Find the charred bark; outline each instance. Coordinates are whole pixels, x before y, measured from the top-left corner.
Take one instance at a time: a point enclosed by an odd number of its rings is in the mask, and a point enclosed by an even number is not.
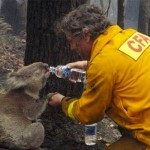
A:
[[[124,24],[125,10],[125,0],[118,0],[118,17],[117,21],[118,19],[117,23],[120,27],[124,28]]]
[[[148,0],[141,0],[140,3],[139,17],[138,30],[143,33],[149,35],[150,35],[150,1]]]

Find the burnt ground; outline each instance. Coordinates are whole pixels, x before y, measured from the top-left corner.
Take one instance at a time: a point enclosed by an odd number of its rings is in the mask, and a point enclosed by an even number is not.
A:
[[[2,92],[4,87],[5,87],[5,81],[7,74],[8,73],[14,70],[16,70],[23,66],[23,59],[25,48],[25,43],[26,43],[24,38],[10,35],[5,37],[0,38],[0,92]]]
[[[25,48],[25,43],[26,45],[25,39],[21,37],[12,36],[11,38],[3,39],[3,41],[0,37],[0,93],[4,93],[5,85],[5,81],[7,73],[13,70],[17,70],[19,68],[23,66],[23,60]],[[104,150],[104,146],[112,143],[118,139],[121,135],[117,128],[117,125],[113,122],[106,116],[105,117],[102,121],[98,123],[98,133],[97,131],[98,137],[98,144],[94,146],[86,146],[83,141],[78,142],[78,143],[72,140],[70,141],[66,141],[66,143],[61,143],[61,141],[58,142],[62,144],[58,144],[57,146],[56,142],[53,143],[53,147],[47,149],[50,150]],[[7,149],[0,148],[0,150],[5,150]],[[84,137],[84,132],[83,135]]]

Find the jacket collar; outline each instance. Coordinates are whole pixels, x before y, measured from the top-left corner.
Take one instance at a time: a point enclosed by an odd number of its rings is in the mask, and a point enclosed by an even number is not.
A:
[[[103,34],[99,35],[95,41],[93,43],[91,55],[90,62],[92,62],[92,61],[102,49],[106,44],[106,42],[107,44],[109,40],[110,42],[110,38],[111,39],[121,31],[124,29],[122,29],[117,25],[113,25],[108,28],[106,30]]]

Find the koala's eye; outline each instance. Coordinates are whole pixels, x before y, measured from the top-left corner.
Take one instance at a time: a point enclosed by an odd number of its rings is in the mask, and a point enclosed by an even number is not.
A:
[[[40,74],[40,73],[42,69],[38,68],[35,68],[33,71],[34,74]]]

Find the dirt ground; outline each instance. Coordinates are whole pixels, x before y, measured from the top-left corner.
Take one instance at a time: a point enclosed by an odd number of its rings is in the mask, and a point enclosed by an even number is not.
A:
[[[5,81],[7,74],[13,70],[17,70],[18,68],[22,67],[23,63],[23,59],[25,48],[25,43],[26,43],[24,38],[19,37],[15,36],[9,36],[9,39],[8,37],[0,38],[0,91],[2,91],[5,86]]]

